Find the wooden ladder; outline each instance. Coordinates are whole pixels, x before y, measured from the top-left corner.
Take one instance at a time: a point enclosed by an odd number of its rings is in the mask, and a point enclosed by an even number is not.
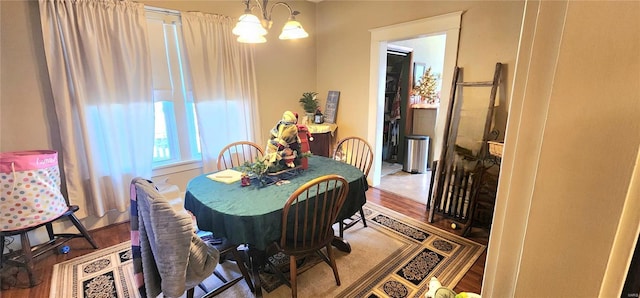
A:
[[[479,187],[479,179],[485,171],[484,166],[480,166],[471,171],[457,165],[455,161],[457,153],[455,141],[457,137],[462,102],[456,100],[462,88],[471,87],[469,88],[491,87],[483,133],[481,147],[477,154],[464,154],[465,158],[479,160],[479,165],[483,164],[483,160],[489,156],[488,143],[492,134],[491,127],[494,114],[495,99],[500,82],[503,65],[497,62],[492,81],[466,82],[462,81],[462,68],[456,67],[454,72],[444,131],[443,146],[439,159],[433,162],[434,171],[432,175],[427,207],[428,213],[428,221],[433,222],[436,211],[461,223],[465,223],[465,233],[470,227],[473,215],[475,202]]]

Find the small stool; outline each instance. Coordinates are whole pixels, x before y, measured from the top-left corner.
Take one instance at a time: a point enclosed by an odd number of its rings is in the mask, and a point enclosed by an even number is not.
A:
[[[4,253],[5,237],[9,236],[20,235],[22,248],[20,251],[12,252],[2,256],[0,259],[0,268],[4,268],[4,263],[26,268],[29,279],[29,286],[32,287],[39,283],[34,276],[34,259],[48,251],[55,249],[74,238],[84,237],[91,245],[95,249],[99,248],[95,242],[81,222],[77,218],[74,213],[80,208],[76,205],[70,205],[67,211],[60,216],[50,221],[34,226],[18,230],[8,231],[0,231],[0,239],[1,251]],[[58,234],[53,232],[52,222],[63,218],[68,218],[80,232],[79,234],[64,233]],[[49,236],[49,241],[39,245],[31,247],[27,233],[40,227],[45,225]],[[25,260],[20,261],[21,257]],[[60,241],[56,240],[63,239]]]

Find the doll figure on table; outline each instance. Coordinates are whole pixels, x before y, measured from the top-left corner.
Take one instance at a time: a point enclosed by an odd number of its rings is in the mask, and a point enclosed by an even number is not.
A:
[[[296,159],[301,155],[300,148],[300,139],[298,135],[297,119],[297,115],[289,110],[283,113],[282,119],[270,130],[270,138],[266,146],[265,159],[270,168],[276,167],[291,168],[296,167]]]

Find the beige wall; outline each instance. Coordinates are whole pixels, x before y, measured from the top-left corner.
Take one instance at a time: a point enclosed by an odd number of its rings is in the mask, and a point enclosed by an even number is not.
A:
[[[2,13],[2,77],[0,135],[0,150],[5,151],[55,147],[60,148],[58,135],[43,50],[38,7],[37,1],[1,1]],[[272,17],[274,22],[266,44],[255,44],[257,82],[260,102],[259,106],[264,140],[267,138],[269,129],[280,119],[284,111],[291,110],[303,113],[298,101],[303,92],[315,90],[316,75],[315,16],[315,4],[307,1],[290,1],[291,5],[302,13],[296,17],[312,37],[303,40],[283,41],[277,38],[281,29],[288,17],[287,9],[280,7],[274,9]],[[239,16],[245,8],[240,1],[164,1],[142,0],[141,2],[151,6],[177,10],[216,13],[232,16]],[[19,125],[26,115],[32,120],[28,123]],[[24,139],[25,135],[34,137]]]
[[[491,79],[496,62],[514,65],[523,5],[523,1],[409,1],[405,2],[387,1],[323,1],[318,4],[317,29],[317,68],[317,90],[323,94],[328,90],[341,90],[337,121],[338,125],[338,138],[352,135],[367,136],[367,119],[374,116],[367,113],[369,94],[369,71],[370,29],[378,28],[458,11],[463,11],[458,58],[458,65],[465,68],[466,80],[486,80]],[[506,122],[507,110],[506,90],[500,97],[501,104],[498,127],[503,128]],[[512,82],[513,69],[508,67],[505,82]],[[508,83],[504,86],[510,88]]]
[[[9,151],[46,148],[62,151],[62,145],[60,139],[43,49],[38,1],[0,1],[0,56],[0,151]],[[316,77],[315,62],[315,38],[310,38],[297,41],[281,41],[277,37],[288,16],[286,9],[280,7],[275,9],[272,16],[274,23],[266,44],[255,45],[260,116],[260,124],[263,128],[265,141],[269,129],[280,119],[282,112],[288,109],[303,112],[297,100],[303,92],[314,90]],[[142,1],[147,5],[163,8],[190,11],[199,11],[237,16],[245,9],[240,1]],[[304,26],[311,36],[315,36],[315,4],[305,1],[293,1],[292,5],[302,13],[297,18]],[[89,217],[82,220],[88,230],[129,219],[127,213],[112,212],[102,218]],[[201,173],[201,169],[182,169],[171,174],[155,177],[153,179],[168,178],[170,183],[178,185],[183,191],[189,179]],[[46,239],[41,233],[35,233],[32,237],[32,243],[36,244]],[[56,223],[56,228],[69,229],[72,225]],[[17,240],[14,245],[20,244]]]
[[[498,195],[483,284],[483,296],[496,297],[619,297],[626,266],[610,263],[615,242],[634,243],[640,227],[640,209],[626,209],[640,198],[633,191],[632,176],[640,174],[637,166],[640,143],[640,19],[640,2],[625,2],[531,1],[528,5],[523,29],[523,41],[514,88]],[[615,257],[629,261],[634,245],[630,245],[623,249],[617,249]],[[606,273],[618,279],[604,280]],[[616,291],[600,292],[600,287]]]
[[[303,92],[316,91],[316,39],[312,37],[316,36],[316,4],[306,1],[287,1],[293,9],[301,12],[296,18],[310,35],[312,38],[285,41],[277,38],[288,17],[287,9],[279,6],[274,9],[272,15],[273,25],[267,36],[267,43],[253,45],[255,50],[256,72],[258,87],[260,122],[263,133],[261,142],[266,142],[269,130],[280,120],[284,111],[291,110],[303,115],[305,113],[298,102]],[[184,11],[198,11],[221,14],[236,17],[243,13],[244,7],[240,1],[168,1],[142,0],[138,2],[153,6]],[[258,13],[256,9],[254,13]]]
[[[527,229],[519,279],[529,283],[519,283],[516,288],[516,297],[535,292],[543,294],[591,296],[598,292],[629,185],[634,163],[640,142],[640,9],[640,3],[575,2],[569,4],[558,59],[540,156],[538,172],[529,217],[531,224]],[[537,284],[553,285],[554,291],[541,292]],[[588,249],[575,249],[579,245],[588,243]],[[593,142],[594,136],[600,136],[603,142]],[[567,286],[581,284],[580,290]],[[538,255],[543,249],[546,253],[545,258]]]
[[[476,2],[396,2],[326,1],[317,5],[307,1],[291,1],[292,6],[303,13],[298,17],[312,38],[294,41],[282,41],[276,38],[287,12],[278,7],[273,14],[274,24],[266,44],[255,45],[260,115],[260,121],[265,141],[269,130],[280,118],[284,110],[302,111],[297,100],[304,91],[318,91],[323,107],[328,90],[341,90],[337,119],[339,136],[367,135],[367,120],[370,29],[464,9],[462,32],[473,36],[480,35],[499,36],[502,44],[479,45],[492,52],[491,57],[475,57],[480,63],[467,63],[466,67],[484,74],[492,72],[492,65],[498,60],[509,64],[515,60],[514,48],[517,41],[517,29],[520,18],[518,11],[523,5],[517,2],[484,2],[482,6]],[[0,101],[0,151],[46,148],[62,151],[50,89],[41,39],[38,5],[36,1],[1,1],[2,75]],[[233,16],[241,14],[244,7],[237,1],[160,1],[142,0],[144,4],[169,9],[218,13]],[[198,174],[200,170],[188,170],[165,176],[183,189],[192,176]],[[475,23],[486,18],[495,26],[510,28],[505,33],[477,31]],[[461,61],[473,51],[460,52]],[[460,40],[461,47],[470,43]],[[353,22],[354,17],[363,22]]]
[[[306,1],[288,1],[303,13],[297,17],[312,37],[296,41],[281,41],[276,38],[287,14],[281,7],[273,12],[274,25],[267,43],[255,46],[260,115],[264,138],[285,109],[302,112],[297,100],[304,91],[318,91],[323,107],[328,90],[340,90],[341,96],[338,111],[338,136],[358,135],[365,136],[367,131],[367,105],[368,96],[370,29],[461,10],[466,11],[462,23],[461,48],[483,47],[483,53],[493,53],[486,56],[476,54],[474,50],[461,50],[459,58],[472,74],[474,70],[483,75],[491,72],[494,62],[513,63],[522,4],[518,2],[491,2],[459,1],[455,2],[327,1],[316,4]],[[62,151],[43,50],[38,5],[36,1],[0,1],[1,74],[0,87],[0,151],[7,151],[46,148]],[[239,1],[161,1],[141,0],[146,4],[160,8],[217,13],[235,16],[242,13],[243,7]],[[90,217],[82,220],[89,230],[127,219],[127,214],[111,213],[103,218]],[[183,191],[188,180],[201,172],[198,168],[153,178],[169,178],[171,183],[177,184]],[[490,36],[499,42],[488,44],[471,37]],[[491,26],[508,30],[486,32]]]
[[[37,2],[28,3],[15,1],[1,1],[0,6],[0,22],[1,27],[0,42],[1,47],[0,66],[0,151],[6,151],[49,148],[54,147],[60,149],[60,140],[51,94],[43,50]]]
[[[542,22],[537,25],[564,27],[562,42],[553,39],[554,28],[546,28],[553,33],[537,38],[536,47],[558,47],[559,59],[534,56],[537,68],[521,73],[535,75],[528,86],[529,78],[519,77],[520,94],[511,105],[517,110],[516,117],[509,118],[510,137],[507,141],[500,187],[485,279],[488,297],[593,296],[597,295],[624,202],[631,199],[626,197],[638,147],[639,93],[640,71],[638,34],[640,9],[637,2],[570,2],[566,22]],[[370,29],[463,10],[458,65],[465,68],[465,80],[485,80],[497,61],[508,64],[507,83],[513,80],[523,1],[369,1],[324,1],[318,4],[296,1],[296,8],[304,12],[299,18],[312,37],[295,43],[284,43],[274,38],[273,29],[268,43],[256,47],[262,129],[270,128],[286,108],[301,111],[296,101],[302,92],[314,90],[320,93],[323,103],[328,90],[342,91],[338,111],[338,136],[367,135]],[[0,99],[0,151],[46,148],[61,149],[42,47],[37,2],[0,1],[1,50]],[[243,9],[237,1],[143,1],[160,7],[238,15]],[[89,229],[116,221],[110,218],[104,221],[89,218]],[[502,114],[507,112],[507,90],[500,98]],[[546,85],[536,79],[550,78],[553,84]],[[185,176],[194,175],[194,171],[187,171]],[[177,180],[185,183],[187,176]],[[276,12],[277,20],[283,12]],[[507,121],[503,115],[498,121]]]

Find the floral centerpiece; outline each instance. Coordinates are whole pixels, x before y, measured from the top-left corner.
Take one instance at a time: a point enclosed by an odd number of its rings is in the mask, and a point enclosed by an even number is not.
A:
[[[298,124],[297,125],[298,116],[294,113],[290,111],[286,111],[283,115],[281,120],[270,130],[270,138],[267,144],[264,156],[262,158],[258,158],[256,162],[246,162],[241,168],[242,171],[255,176],[259,179],[262,184],[269,184],[269,180],[266,176],[289,172],[293,170],[301,169],[306,158],[311,155],[307,148],[303,149],[302,143],[299,135]]]

